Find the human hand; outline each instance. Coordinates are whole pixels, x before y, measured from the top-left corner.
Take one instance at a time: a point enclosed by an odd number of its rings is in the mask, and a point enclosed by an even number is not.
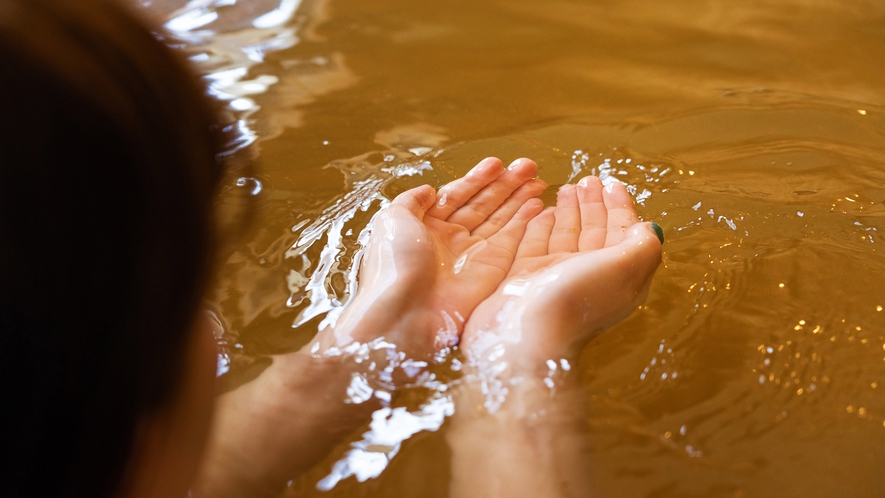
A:
[[[582,390],[574,389],[574,376],[551,376],[564,362],[555,360],[573,360],[594,333],[615,324],[645,299],[653,275],[661,259],[661,244],[650,224],[639,224],[632,200],[624,186],[616,181],[604,189],[598,178],[588,176],[575,185],[565,185],[559,190],[556,208],[548,208],[529,223],[507,278],[490,297],[478,306],[466,324],[460,345],[465,359],[463,380],[452,393],[457,408],[446,436],[452,451],[451,497],[555,497],[576,495],[592,487],[586,481],[586,452],[580,447]]]
[[[466,325],[461,347],[469,362],[479,366],[502,356],[512,366],[523,365],[533,368],[549,359],[574,357],[592,336],[623,319],[645,300],[653,275],[661,259],[661,243],[650,223],[639,223],[632,199],[622,184],[617,181],[604,188],[597,177],[585,177],[576,185],[565,185],[559,190],[556,207],[547,209],[529,223],[507,277],[492,296],[479,305]]]
[[[489,158],[482,161],[465,176],[435,191],[427,185],[402,193],[374,219],[370,242],[362,259],[358,291],[334,328],[322,331],[317,339],[323,347],[341,347],[354,342],[364,343],[381,337],[414,355],[426,356],[457,343],[465,322],[479,303],[493,293],[508,273],[528,222],[542,210],[543,204],[537,197],[547,185],[536,177],[537,165],[529,159],[519,159],[505,169],[499,159]]]
[[[305,352],[369,342],[381,337],[412,358],[430,355],[455,342],[475,306],[495,290],[510,268],[528,221],[542,210],[542,202],[535,198],[547,185],[535,177],[538,165],[527,159],[516,160],[506,171],[499,160],[491,157],[479,163],[469,174],[441,188],[438,194],[427,185],[403,193],[375,218],[369,244],[362,259],[359,289],[333,328],[324,329],[302,352],[278,356],[257,379],[219,398],[215,426],[200,479],[195,488],[198,496],[275,496],[286,481],[304,472],[370,416],[378,400],[345,404],[347,390],[358,365]]]

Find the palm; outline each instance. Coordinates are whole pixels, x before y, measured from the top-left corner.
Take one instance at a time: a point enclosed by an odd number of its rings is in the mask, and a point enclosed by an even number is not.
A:
[[[462,225],[428,217],[422,222],[424,233],[434,247],[429,251],[421,251],[422,261],[415,261],[414,269],[422,274],[422,285],[428,285],[433,301],[457,313],[466,319],[478,303],[490,295],[505,277],[516,255],[520,233],[512,233],[518,230],[499,231],[488,238],[472,233]],[[536,213],[533,205],[519,214],[521,218],[528,218]],[[402,251],[411,252],[413,245],[403,244]]]
[[[556,208],[546,210],[529,224],[506,279],[493,296],[477,308],[465,332],[465,345],[468,349],[475,343],[477,331],[501,328],[500,311],[507,306],[518,310],[520,323],[509,325],[552,331],[531,337],[534,342],[526,349],[534,354],[559,354],[585,339],[587,330],[597,330],[611,325],[625,316],[643,299],[652,275],[660,260],[660,245],[655,236],[646,226],[639,224],[630,196],[620,183],[604,189],[598,179],[587,177],[576,186],[568,185],[560,190]],[[524,340],[521,332],[502,339],[511,341]]]
[[[525,277],[553,267],[560,264],[564,266],[568,266],[567,261],[572,260],[586,253],[562,253],[558,254],[551,254],[542,256],[530,257],[522,256],[514,260],[510,270],[507,274],[507,278],[520,276]]]
[[[426,185],[401,194],[375,219],[368,249],[361,270],[361,292],[376,293],[391,290],[408,297],[410,306],[425,314],[435,332],[447,336],[446,342],[450,344],[456,340],[466,320],[481,301],[491,295],[507,274],[514,259],[526,225],[542,208],[542,202],[533,198],[547,186],[543,182],[534,178],[538,166],[529,160],[517,161],[509,170],[504,170],[498,160],[487,160],[482,162],[468,175],[440,189],[439,195]]]

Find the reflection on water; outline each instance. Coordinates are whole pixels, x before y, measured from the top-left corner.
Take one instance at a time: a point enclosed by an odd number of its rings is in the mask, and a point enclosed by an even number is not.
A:
[[[418,124],[376,133],[375,143],[386,147],[384,151],[365,153],[353,158],[331,162],[327,167],[339,170],[344,176],[346,193],[331,204],[313,221],[303,220],[291,228],[299,237],[285,253],[285,258],[298,261],[298,269],[291,269],[287,278],[290,295],[286,306],[300,310],[292,326],[300,327],[316,317],[325,314],[319,328],[334,324],[342,309],[342,303],[356,291],[356,278],[361,250],[369,238],[368,224],[362,222],[356,235],[352,227],[345,229],[358,213],[376,212],[390,202],[381,192],[397,178],[418,175],[432,168],[428,154],[445,139],[434,127]],[[318,260],[312,261],[306,253],[325,237]],[[345,236],[351,239],[350,243],[344,243]]]
[[[168,9],[167,25],[188,43],[188,53],[239,121],[242,141],[256,146],[260,173],[249,186],[262,203],[249,241],[226,263],[213,299],[228,358],[222,378],[235,385],[255,374],[272,354],[300,348],[323,323],[331,323],[356,287],[355,273],[371,217],[397,193],[425,181],[438,185],[463,173],[483,156],[532,157],[541,165],[540,176],[553,186],[543,197],[550,204],[556,187],[590,173],[629,185],[643,219],[658,221],[667,232],[664,261],[646,304],[622,324],[592,342],[573,369],[590,395],[585,437],[594,496],[879,496],[885,487],[885,351],[885,271],[879,233],[885,226],[885,77],[885,4],[874,0],[676,1],[631,0],[467,2],[232,0],[194,0]],[[403,394],[403,403],[381,412],[345,452],[335,455],[289,488],[290,496],[447,496],[449,454],[438,428],[450,408],[440,390],[415,388]],[[445,384],[452,372],[433,380]]]
[[[392,458],[396,456],[404,442],[421,431],[436,431],[441,427],[446,418],[454,413],[454,403],[448,393],[448,383],[440,381],[435,373],[428,371],[428,363],[407,358],[405,354],[396,350],[394,345],[379,339],[367,344],[352,344],[349,351],[340,351],[334,348],[322,356],[335,356],[346,354],[365,367],[361,373],[354,375],[343,402],[360,404],[374,397],[382,401],[385,406],[373,412],[369,428],[333,466],[329,474],[315,485],[319,491],[329,491],[345,478],[354,477],[359,482],[378,477],[386,469]],[[404,406],[391,407],[391,392],[396,389],[411,389],[429,391],[430,395],[414,410]]]
[[[228,108],[238,119],[240,140],[238,147],[250,146],[257,138],[254,121],[250,118],[259,108],[252,96],[266,93],[269,88],[280,83],[281,76],[270,71],[255,70],[256,66],[264,64],[269,54],[292,48],[300,42],[300,35],[309,17],[316,17],[321,6],[316,2],[297,0],[238,2],[234,0],[192,0],[167,14],[164,27],[184,43],[190,60],[207,80],[210,93],[228,104]],[[335,72],[343,70],[325,58],[320,57],[307,61],[297,61],[310,66],[309,70],[296,70],[289,73],[304,75],[316,71],[315,65],[323,68],[320,72]],[[310,98],[300,95],[295,100],[302,103]],[[265,131],[261,138],[268,138],[273,134]],[[295,17],[300,7],[303,12],[301,16]]]

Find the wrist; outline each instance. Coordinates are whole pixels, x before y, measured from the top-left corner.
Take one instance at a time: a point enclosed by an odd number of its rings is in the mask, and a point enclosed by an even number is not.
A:
[[[463,366],[460,393],[473,400],[467,405],[492,413],[510,407],[507,411],[530,413],[542,406],[551,398],[576,386],[576,356],[560,356],[542,353],[527,343],[503,341],[497,336],[485,331],[463,349]]]
[[[463,333],[461,347],[466,363],[477,368],[502,368],[494,366],[494,362],[507,362],[509,372],[518,375],[543,376],[547,371],[548,360],[558,361],[563,360],[568,364],[575,363],[579,357],[583,342],[575,339],[588,335],[580,333],[578,324],[559,318],[566,315],[548,306],[533,303],[531,307],[525,305],[517,299],[506,300],[499,298],[483,302],[468,322]],[[539,308],[547,311],[539,312],[531,308]]]
[[[321,355],[350,347],[354,344],[367,344],[378,339],[394,344],[400,350],[415,359],[434,358],[439,352],[456,345],[466,322],[459,313],[435,302],[429,297],[421,293],[411,292],[396,288],[388,288],[379,294],[363,289],[351,300],[333,325],[321,330],[305,349],[311,353]]]
[[[542,423],[555,413],[555,418],[561,419],[583,394],[578,382],[577,373],[571,370],[571,365],[566,366],[567,370],[558,363],[555,370],[546,366],[520,371],[508,369],[509,365],[494,372],[471,369],[467,369],[453,395],[457,408],[456,413],[461,420],[502,419],[524,422],[533,425]]]

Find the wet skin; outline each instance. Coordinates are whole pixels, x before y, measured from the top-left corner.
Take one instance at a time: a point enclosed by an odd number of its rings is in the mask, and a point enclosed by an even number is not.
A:
[[[650,223],[639,223],[631,198],[622,184],[616,181],[604,188],[597,177],[585,177],[576,185],[565,185],[558,191],[557,206],[546,210],[530,222],[507,277],[493,294],[477,307],[467,324],[461,341],[465,359],[464,380],[454,394],[456,409],[447,439],[452,449],[452,479],[450,497],[536,497],[583,496],[592,485],[586,481],[586,464],[580,444],[582,390],[574,389],[575,375],[568,372],[586,341],[631,313],[646,297],[651,279],[661,260],[661,242]]]
[[[424,357],[457,343],[465,322],[479,303],[492,294],[508,273],[528,222],[543,210],[543,203],[537,197],[546,187],[546,183],[535,177],[537,165],[529,159],[518,159],[505,169],[499,159],[489,158],[482,161],[463,177],[435,191],[427,185],[410,190],[398,196],[373,222],[372,234],[361,268],[359,290],[335,327],[320,332],[317,338],[323,348],[344,346],[355,341],[363,343],[382,336],[413,356]]]
[[[482,337],[489,334],[510,345],[509,350],[518,351],[516,361],[539,363],[551,358],[574,358],[592,336],[623,319],[645,300],[653,275],[661,260],[661,243],[650,223],[639,223],[632,199],[623,184],[615,181],[604,188],[597,177],[585,177],[575,185],[564,185],[558,192],[556,207],[547,209],[530,222],[507,277],[494,294],[477,308],[466,327],[462,348],[469,359],[481,357],[482,353],[476,346]]]
[[[479,360],[494,343],[506,344],[507,356],[497,358],[531,373],[551,355],[571,354],[590,336],[585,331],[602,329],[624,316],[642,300],[660,257],[660,244],[649,224],[638,224],[630,196],[619,182],[604,191],[597,178],[588,178],[560,190],[556,207],[544,211],[538,196],[547,185],[534,177],[538,166],[530,160],[517,160],[506,170],[497,158],[483,160],[468,175],[435,191],[427,185],[403,193],[377,215],[361,269],[359,289],[334,327],[322,330],[313,342],[298,352],[279,356],[256,380],[218,398],[216,425],[196,494],[203,496],[273,496],[291,479],[307,471],[368,418],[379,405],[377,398],[360,403],[345,403],[345,390],[359,365],[328,353],[340,348],[382,338],[410,357],[428,357],[460,341],[462,332],[471,375],[485,375]],[[455,468],[484,456],[470,430],[488,430],[479,424],[460,425],[465,438],[455,440]],[[498,434],[511,455],[535,451],[521,439]],[[496,482],[469,471],[458,475],[461,483],[475,481]],[[507,414],[510,407],[526,410],[511,401],[500,414]],[[479,482],[467,485],[473,491],[486,488]],[[460,398],[473,395],[467,382]],[[495,452],[504,446],[488,445]],[[506,474],[509,467],[496,468]]]
[[[517,160],[506,169],[498,159],[490,158],[479,163],[468,175],[441,188],[439,195],[427,185],[402,193],[377,217],[361,271],[359,290],[335,325],[320,332],[314,341],[298,352],[274,357],[273,364],[253,381],[217,399],[215,425],[201,474],[194,489],[198,496],[275,496],[288,481],[307,471],[364,422],[379,405],[376,398],[360,404],[345,403],[347,387],[359,365],[323,354],[331,349],[383,338],[411,356],[426,357],[457,341],[465,320],[482,300],[492,294],[508,272],[528,222],[543,209],[536,197],[547,185],[534,177],[538,167],[532,160]],[[454,267],[464,254],[470,254],[456,273]]]

